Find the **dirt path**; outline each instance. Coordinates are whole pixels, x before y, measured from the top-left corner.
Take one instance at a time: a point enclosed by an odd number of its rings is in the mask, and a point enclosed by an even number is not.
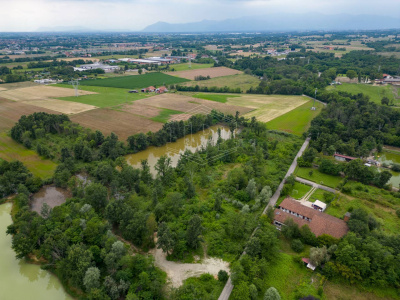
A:
[[[229,264],[221,259],[213,258],[207,258],[202,261],[202,263],[179,263],[171,261],[166,261],[166,254],[160,249],[154,249],[149,252],[155,257],[155,264],[167,273],[168,277],[171,281],[173,287],[177,287],[181,286],[184,280],[190,277],[199,276],[204,273],[209,273],[212,275],[217,275],[220,270],[226,270],[229,274]]]

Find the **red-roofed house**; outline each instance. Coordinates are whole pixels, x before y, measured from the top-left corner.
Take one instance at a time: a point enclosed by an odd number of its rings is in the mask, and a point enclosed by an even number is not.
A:
[[[345,221],[329,215],[312,208],[303,205],[299,202],[290,198],[286,198],[274,212],[274,225],[280,230],[287,218],[291,218],[300,228],[304,225],[308,225],[313,233],[317,236],[324,234],[330,235],[336,238],[340,238],[348,232],[348,227]]]
[[[168,90],[165,86],[163,86],[161,87],[156,89],[155,92],[161,94],[169,91]]]
[[[155,87],[151,86],[146,88],[145,88],[140,91],[144,92],[154,92],[155,91]]]

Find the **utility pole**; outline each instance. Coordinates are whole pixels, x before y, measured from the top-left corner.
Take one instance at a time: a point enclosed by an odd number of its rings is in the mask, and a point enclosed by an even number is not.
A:
[[[315,90],[315,94],[313,102],[313,108],[312,106],[311,110],[316,110],[315,103],[317,91],[317,87]]]

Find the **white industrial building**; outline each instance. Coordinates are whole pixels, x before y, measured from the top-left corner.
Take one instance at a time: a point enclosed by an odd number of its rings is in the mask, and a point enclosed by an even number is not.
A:
[[[74,71],[84,71],[97,69],[101,69],[105,71],[106,73],[113,72],[120,69],[120,67],[118,66],[112,66],[99,63],[95,63],[93,64],[88,64],[82,65],[79,67],[74,67]]]

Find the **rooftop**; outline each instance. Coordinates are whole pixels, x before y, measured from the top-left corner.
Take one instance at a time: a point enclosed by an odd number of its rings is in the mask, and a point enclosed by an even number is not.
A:
[[[299,202],[295,200],[290,198],[285,198],[279,207],[280,209],[276,209],[274,215],[274,219],[280,223],[284,223],[287,218],[291,218],[297,224],[301,227],[307,224],[315,235],[319,236],[323,234],[327,234],[332,236],[336,238],[340,238],[346,234],[348,230],[346,222],[342,220],[324,213],[312,208],[303,205]],[[309,221],[285,211],[281,210],[285,209],[297,214],[304,216],[312,220]]]

